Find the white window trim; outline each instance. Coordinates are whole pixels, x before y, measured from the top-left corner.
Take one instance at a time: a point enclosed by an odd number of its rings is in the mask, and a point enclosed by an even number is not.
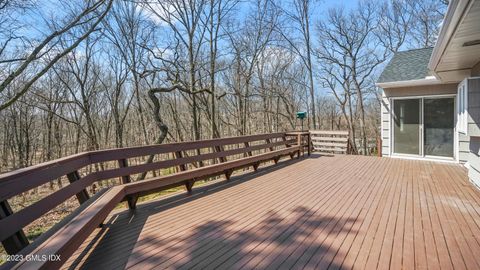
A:
[[[462,133],[466,135],[467,135],[468,127],[468,77],[461,82],[459,83],[457,93],[457,128],[458,132]]]

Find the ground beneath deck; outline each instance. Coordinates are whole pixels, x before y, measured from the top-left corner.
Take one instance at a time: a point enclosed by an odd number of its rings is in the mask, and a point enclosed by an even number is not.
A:
[[[231,183],[197,193],[187,198],[183,196],[164,202],[156,202],[142,205],[133,216],[127,212],[113,215],[104,228],[96,232],[64,267],[92,269],[168,269],[209,269],[264,268],[351,269],[385,269],[389,268],[418,269],[480,269],[480,193],[468,182],[465,170],[459,165],[444,163],[357,156],[341,156],[327,157],[313,156],[309,158],[284,162],[283,165],[270,167],[250,176],[238,177]]]

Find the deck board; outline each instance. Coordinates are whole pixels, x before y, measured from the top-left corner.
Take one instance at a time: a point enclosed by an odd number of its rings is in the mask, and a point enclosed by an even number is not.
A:
[[[468,182],[465,169],[457,164],[358,156],[313,156],[309,158],[280,162],[279,166],[264,168],[255,173],[234,177],[231,182],[204,188],[191,196],[179,195],[166,199],[141,205],[135,212],[120,211],[111,215],[103,228],[96,230],[63,267],[73,269],[214,269],[436,269],[480,269],[480,192]]]

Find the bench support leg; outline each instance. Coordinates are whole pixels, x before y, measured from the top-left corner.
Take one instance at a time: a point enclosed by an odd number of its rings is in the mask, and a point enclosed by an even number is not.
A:
[[[194,180],[190,180],[185,183],[185,184],[188,194],[192,194],[192,189],[194,184]]]
[[[2,242],[2,243],[7,253],[11,255],[16,254],[28,245],[29,245],[28,239],[26,237],[23,231],[24,230],[20,230],[3,241]],[[0,204],[0,219],[4,219],[8,216],[13,214],[13,212],[10,206],[7,201],[1,201]]]
[[[273,160],[275,164],[277,164],[280,158],[281,157],[275,157]]]
[[[225,172],[225,176],[228,182],[229,179],[230,181],[231,176],[233,172],[233,170],[229,170]]]
[[[138,196],[132,196],[132,195],[127,197],[127,203],[130,210],[132,210],[136,209],[136,205],[138,200]]]
[[[253,167],[254,171],[257,171],[260,164],[261,163],[256,163],[252,165],[254,166]]]

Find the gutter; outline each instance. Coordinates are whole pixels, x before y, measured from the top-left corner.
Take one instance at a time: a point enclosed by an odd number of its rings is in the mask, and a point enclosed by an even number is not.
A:
[[[418,86],[431,85],[442,84],[442,82],[434,77],[433,76],[422,79],[414,80],[400,81],[386,82],[376,83],[376,86],[386,89],[385,88],[403,87]]]

